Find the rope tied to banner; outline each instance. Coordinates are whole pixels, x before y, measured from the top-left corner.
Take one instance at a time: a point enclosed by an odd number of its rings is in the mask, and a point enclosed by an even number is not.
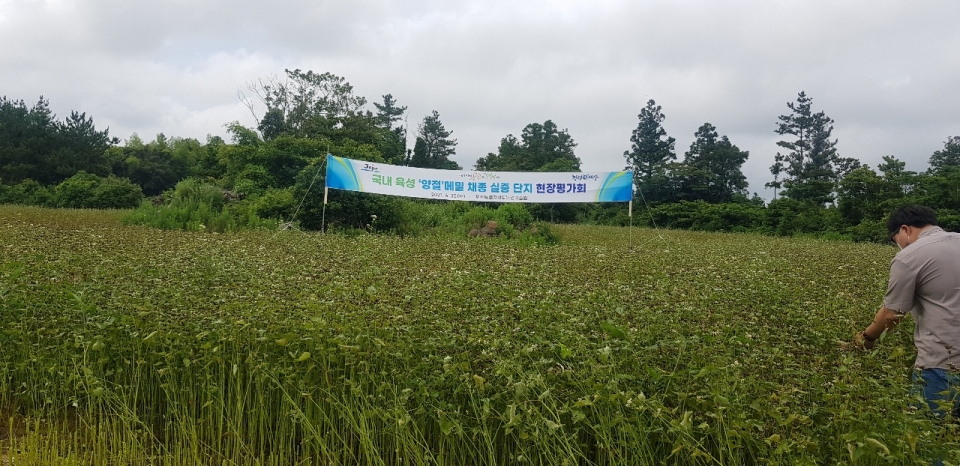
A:
[[[273,236],[275,237],[281,231],[291,230],[295,229],[300,230],[294,226],[294,222],[305,200],[309,194],[318,177],[320,172],[323,167],[322,164],[317,164],[319,165],[308,187],[297,206],[289,221],[287,222],[282,222],[278,227],[278,232]],[[325,210],[327,201],[325,192],[323,211],[323,215],[325,218]]]

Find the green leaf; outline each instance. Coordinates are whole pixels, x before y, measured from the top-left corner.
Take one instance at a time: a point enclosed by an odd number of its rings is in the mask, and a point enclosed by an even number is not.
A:
[[[622,339],[626,338],[626,333],[621,329],[616,326],[609,320],[601,323],[601,329],[611,337],[618,339]]]

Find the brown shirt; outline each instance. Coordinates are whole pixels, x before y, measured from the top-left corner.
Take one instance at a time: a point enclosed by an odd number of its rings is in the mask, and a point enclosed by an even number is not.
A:
[[[918,351],[915,366],[919,368],[935,368],[960,370],[960,234],[944,232],[940,227],[930,227],[921,234],[918,239],[899,252],[892,261],[888,289],[884,298],[884,307],[902,313],[910,312],[915,322],[914,341]]]

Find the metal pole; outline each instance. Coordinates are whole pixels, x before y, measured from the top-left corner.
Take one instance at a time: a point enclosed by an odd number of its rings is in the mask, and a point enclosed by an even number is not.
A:
[[[322,214],[321,233],[323,234],[325,230],[325,211],[327,203],[328,197],[328,192],[329,188],[325,187],[324,199],[323,204]]]
[[[632,253],[633,250],[632,239],[632,199],[628,204],[629,229],[629,249]]]

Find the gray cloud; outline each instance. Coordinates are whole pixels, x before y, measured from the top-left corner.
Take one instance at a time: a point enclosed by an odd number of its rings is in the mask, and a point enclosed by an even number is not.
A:
[[[586,170],[620,170],[639,111],[648,99],[655,99],[667,116],[665,124],[681,159],[699,125],[709,121],[751,155],[745,169],[753,191],[770,196],[763,188],[776,149],[775,121],[802,89],[814,98],[814,107],[834,118],[840,153],[875,166],[885,154],[907,160],[909,169],[920,170],[948,136],[960,134],[960,29],[953,24],[960,13],[960,3],[949,0],[918,2],[881,1],[659,1],[578,0],[494,1],[388,0],[255,2],[246,0],[128,2],[116,0],[63,1],[0,0],[0,43],[13,45],[0,48],[0,81],[3,95],[32,102],[42,93],[61,117],[73,109],[86,112],[122,139],[135,132],[148,139],[160,131],[170,136],[195,137],[224,133],[223,124],[235,120],[252,127],[256,122],[236,96],[247,82],[295,68],[329,71],[344,77],[372,102],[389,92],[408,108],[411,129],[434,108],[459,142],[457,161],[468,168],[476,158],[494,150],[506,133],[519,134],[525,125],[550,119],[573,135]]]

